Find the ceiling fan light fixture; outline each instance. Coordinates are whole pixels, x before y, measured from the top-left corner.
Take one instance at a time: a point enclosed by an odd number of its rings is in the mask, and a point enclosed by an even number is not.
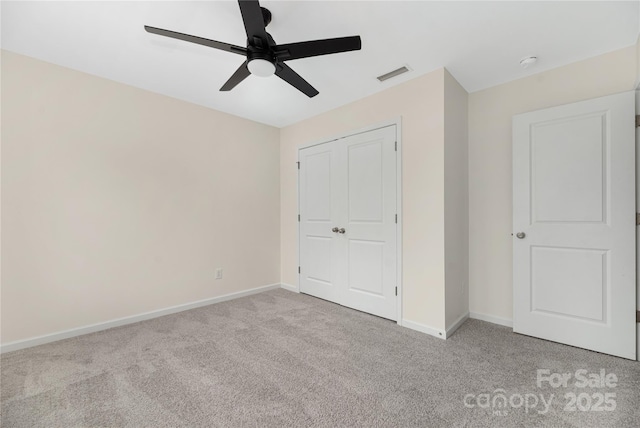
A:
[[[271,62],[267,60],[263,59],[253,59],[248,62],[247,66],[251,74],[261,77],[267,77],[271,76],[275,73],[276,69],[275,65]]]

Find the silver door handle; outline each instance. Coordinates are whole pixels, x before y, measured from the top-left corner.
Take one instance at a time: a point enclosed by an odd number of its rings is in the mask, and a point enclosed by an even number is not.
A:
[[[527,235],[523,232],[518,232],[516,235],[517,238],[520,239],[524,239],[526,236]]]
[[[338,233],[343,234],[347,231],[343,228],[340,228],[338,231]]]
[[[337,233],[339,232],[339,228],[337,227],[333,227],[331,230],[332,232]]]

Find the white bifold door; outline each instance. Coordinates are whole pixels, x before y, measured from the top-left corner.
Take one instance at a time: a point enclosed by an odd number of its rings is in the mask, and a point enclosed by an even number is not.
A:
[[[397,278],[396,155],[396,126],[390,126],[299,150],[300,273],[299,280],[301,292],[386,318],[397,320],[396,282]]]
[[[635,179],[635,95],[629,92],[519,115],[513,118],[513,229],[514,331],[516,332],[631,359],[636,358]]]

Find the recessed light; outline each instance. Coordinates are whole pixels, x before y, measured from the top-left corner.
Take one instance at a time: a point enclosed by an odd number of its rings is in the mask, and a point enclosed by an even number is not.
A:
[[[523,69],[525,69],[533,65],[537,62],[537,57],[535,56],[524,57],[520,62],[520,64]]]

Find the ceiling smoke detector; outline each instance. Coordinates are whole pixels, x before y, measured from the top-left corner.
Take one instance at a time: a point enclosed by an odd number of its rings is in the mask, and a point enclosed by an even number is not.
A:
[[[524,69],[528,69],[527,68],[533,65],[537,62],[537,57],[535,56],[524,57],[520,62],[520,66]]]

